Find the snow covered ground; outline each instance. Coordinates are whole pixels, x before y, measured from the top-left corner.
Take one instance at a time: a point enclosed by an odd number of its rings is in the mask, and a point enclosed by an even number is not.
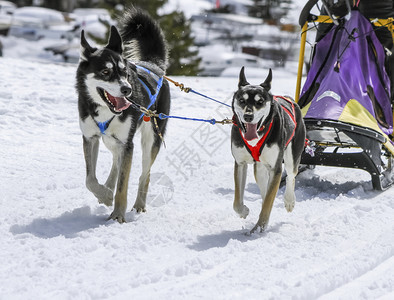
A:
[[[233,192],[233,159],[230,151],[229,126],[171,120],[165,140],[167,147],[162,149],[153,168],[152,180],[146,213],[138,215],[128,210],[125,224],[105,220],[113,210],[97,203],[94,197],[85,187],[85,171],[80,130],[78,125],[77,98],[74,88],[76,66],[52,63],[42,63],[6,57],[0,59],[0,208],[0,299],[318,299],[394,299],[394,188],[381,192],[373,191],[368,174],[360,171],[321,167],[299,174],[296,185],[297,202],[293,213],[286,213],[283,203],[284,188],[279,190],[273,209],[268,230],[262,234],[245,235],[257,221],[261,205],[260,194],[250,171],[245,198],[251,212],[246,220],[238,218],[232,209]],[[219,119],[232,116],[227,108],[172,87],[172,114],[201,118],[213,117]],[[229,102],[237,83],[237,77],[223,78],[174,77],[178,81],[214,98]],[[296,70],[274,70],[273,93],[294,95]],[[128,195],[130,209],[134,202],[139,174],[141,168],[138,136],[135,141],[136,148]],[[100,147],[98,173],[101,181],[106,180],[111,162],[109,151]],[[251,83],[259,83],[266,78],[266,69],[247,77]]]

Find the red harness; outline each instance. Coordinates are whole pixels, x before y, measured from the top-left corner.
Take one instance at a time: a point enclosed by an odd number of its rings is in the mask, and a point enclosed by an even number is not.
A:
[[[258,141],[255,146],[250,145],[248,140],[246,140],[242,131],[239,127],[240,134],[248,151],[252,156],[255,161],[260,161],[259,157],[265,144],[265,142],[271,131],[273,123],[273,118],[269,124],[267,129],[264,124],[258,131],[263,131],[264,133],[262,137]],[[287,147],[290,142],[294,136],[297,125],[295,114],[294,102],[286,97],[278,96],[273,96],[274,100],[278,102],[278,98],[285,100],[291,104],[291,111],[288,110],[284,105],[280,104],[283,109],[288,115],[294,124],[294,128],[292,133],[285,145]],[[234,125],[238,126],[234,121]],[[264,132],[265,128],[267,131]]]

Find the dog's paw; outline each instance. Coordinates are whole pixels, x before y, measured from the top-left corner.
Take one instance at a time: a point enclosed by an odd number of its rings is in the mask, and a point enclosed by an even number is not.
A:
[[[265,231],[266,227],[266,225],[264,224],[262,225],[256,224],[253,228],[249,233],[249,235],[252,235],[254,233],[263,233]]]
[[[137,213],[146,212],[146,206],[145,201],[142,200],[142,199],[138,197],[135,202],[133,206],[133,207],[132,211],[136,211]]]
[[[146,212],[146,208],[144,207],[142,207],[134,205],[133,209],[132,210],[132,211],[136,211],[138,213],[144,213]]]
[[[113,202],[113,191],[103,185],[97,185],[97,186],[89,190],[91,190],[91,191],[95,196],[98,200],[99,203],[108,206],[112,206]]]
[[[108,206],[108,207],[113,205],[113,197],[111,194],[111,197],[99,198],[98,199],[99,204],[103,204],[107,206]]]
[[[235,212],[238,214],[240,218],[244,218],[244,219],[248,216],[249,212],[249,208],[247,206],[243,205],[242,208],[234,207]]]
[[[120,223],[124,223],[126,222],[125,217],[125,212],[123,212],[119,209],[114,209],[114,210],[111,214],[107,219],[107,220],[111,220],[118,221]]]
[[[287,211],[288,212],[292,212],[295,206],[295,202],[293,198],[293,200],[289,200],[285,199],[284,204]]]

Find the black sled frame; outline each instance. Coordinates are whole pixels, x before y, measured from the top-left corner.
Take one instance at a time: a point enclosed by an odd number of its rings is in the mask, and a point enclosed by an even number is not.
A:
[[[394,147],[388,139],[388,137],[372,129],[338,121],[331,120],[309,119],[304,119],[307,132],[307,138],[314,148],[314,152],[312,155],[304,151],[301,160],[301,164],[312,166],[318,165],[361,169],[367,171],[371,175],[372,185],[375,190],[384,190],[393,184],[394,170]],[[333,21],[330,16],[324,15],[317,16],[310,13],[311,9],[319,0],[310,0],[306,4],[301,13],[299,21],[302,28],[298,70],[295,99],[297,103],[300,97],[301,83],[304,61],[306,39],[309,23],[332,23]],[[374,20],[375,26],[386,26],[390,31],[394,38],[393,21],[391,17],[390,19],[384,19]]]

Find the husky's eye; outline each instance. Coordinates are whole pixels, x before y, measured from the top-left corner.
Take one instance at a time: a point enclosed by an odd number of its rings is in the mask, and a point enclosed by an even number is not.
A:
[[[264,104],[264,98],[260,95],[256,94],[254,97],[254,98],[256,105],[261,106]]]
[[[101,75],[105,76],[109,76],[111,73],[110,69],[105,69],[101,71]]]
[[[239,103],[241,104],[245,104],[248,99],[249,99],[249,95],[247,93],[243,93],[239,98]]]

